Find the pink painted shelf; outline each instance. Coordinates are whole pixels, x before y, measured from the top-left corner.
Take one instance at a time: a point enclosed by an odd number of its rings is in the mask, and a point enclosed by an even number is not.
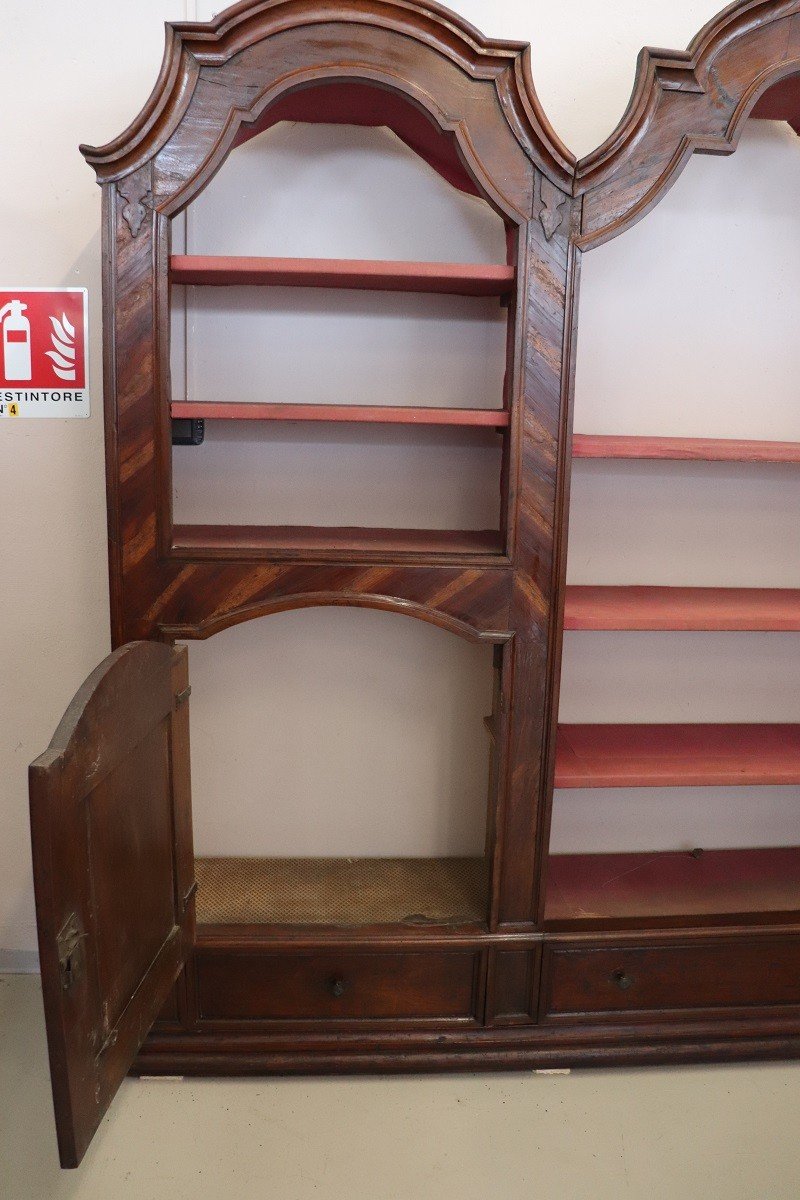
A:
[[[245,285],[332,288],[449,294],[469,296],[504,296],[510,292],[515,282],[514,268],[505,264],[467,264],[461,263],[247,257],[197,256],[175,255],[170,257],[170,278],[173,284],[193,284],[217,286]]]
[[[784,785],[800,783],[800,724],[578,724],[558,726],[555,781],[556,788]]]
[[[627,586],[567,586],[563,628],[572,630],[785,631],[800,631],[800,589]]]
[[[171,406],[171,417],[213,420],[257,420],[319,422],[368,423],[483,427],[498,428],[509,426],[510,412],[500,409],[465,409],[416,406],[371,406],[349,405],[217,402],[202,403],[190,402],[174,402]]]
[[[722,461],[755,463],[760,462],[781,462],[800,463],[800,442],[757,441],[722,439],[677,438],[576,434],[573,438],[572,458],[615,459],[642,459]]]
[[[545,926],[563,929],[586,929],[601,923],[619,928],[642,924],[644,920],[664,924],[706,924],[709,917],[719,917],[723,923],[763,919],[788,920],[800,910],[800,847],[776,847],[772,848],[706,850],[697,856],[687,851],[674,852],[552,855],[548,863]]]

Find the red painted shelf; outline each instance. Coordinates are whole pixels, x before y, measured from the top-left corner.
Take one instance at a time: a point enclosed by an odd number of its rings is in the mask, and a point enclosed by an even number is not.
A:
[[[504,296],[513,289],[515,278],[514,267],[503,264],[478,264],[394,261],[202,256],[175,255],[170,257],[170,280],[176,284],[194,284],[218,286],[247,285],[334,288],[448,294],[470,296]]]
[[[677,438],[575,434],[573,438],[572,458],[617,459],[643,459],[725,461],[754,463],[761,462],[800,462],[800,442],[758,441],[723,439]]]
[[[498,530],[457,530],[300,526],[255,526],[175,525],[173,531],[173,546],[176,551],[209,552],[213,556],[260,554],[271,551],[287,552],[369,552],[374,558],[377,554],[408,553],[423,555],[447,554],[478,555],[499,555],[502,551],[502,538]]]
[[[559,726],[556,757],[555,786],[561,788],[777,785],[800,784],[800,724],[580,724]]]
[[[171,406],[171,417],[213,420],[255,420],[429,425],[490,427],[497,428],[508,426],[510,418],[509,410],[439,408],[420,406],[405,406],[401,407],[346,405],[224,402],[218,403],[174,402]]]
[[[696,631],[800,631],[800,589],[627,586],[571,586],[566,589],[564,628],[570,630],[673,630]]]
[[[759,849],[709,849],[696,856],[687,851],[676,852],[551,855],[548,865],[545,925],[562,929],[585,929],[600,924],[622,927],[656,921],[662,924],[706,924],[709,917],[718,917],[724,923],[762,919],[768,914],[773,921],[790,918],[800,910],[800,846]]]

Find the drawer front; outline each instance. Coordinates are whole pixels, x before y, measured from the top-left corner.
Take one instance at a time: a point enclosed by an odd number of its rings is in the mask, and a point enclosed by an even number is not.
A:
[[[369,952],[327,949],[308,951],[258,952],[200,951],[197,958],[198,998],[201,1019],[234,1020],[451,1019],[474,1020],[478,1011],[482,955],[476,949]]]
[[[576,1019],[607,1014],[650,1014],[658,1010],[701,1010],[780,1005],[800,1005],[800,938],[786,937],[744,941],[702,941],[654,946],[622,945],[615,947],[547,946],[545,953],[542,989],[542,1016],[543,1020]]]

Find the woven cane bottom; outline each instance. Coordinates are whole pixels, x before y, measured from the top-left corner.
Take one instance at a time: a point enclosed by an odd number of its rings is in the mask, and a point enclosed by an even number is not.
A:
[[[484,858],[370,858],[350,859],[225,857],[196,859],[197,922],[207,924],[330,924],[349,925],[430,921],[466,923],[485,920],[488,906],[488,872]]]

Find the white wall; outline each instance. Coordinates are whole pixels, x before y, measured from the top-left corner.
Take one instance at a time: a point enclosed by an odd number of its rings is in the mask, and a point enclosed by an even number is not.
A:
[[[34,421],[0,423],[0,499],[3,511],[0,649],[0,945],[23,957],[35,947],[24,767],[44,746],[73,691],[108,648],[101,410],[99,192],[76,150],[78,141],[102,142],[122,130],[147,97],[161,60],[163,20],[187,16],[179,0],[142,0],[130,7],[85,0],[65,8],[49,0],[4,11],[5,58],[0,87],[4,123],[0,140],[0,255],[6,284],[89,286],[94,413],[88,422]],[[417,623],[361,611],[318,610],[270,617],[192,646],[194,771],[199,848],[242,851],[266,830],[282,852],[325,839],[344,803],[346,825],[369,810],[376,840],[351,850],[458,848],[478,836],[483,785],[473,724],[483,706],[484,664],[473,648]],[[800,228],[793,216],[800,169],[800,144],[778,125],[751,128],[732,159],[695,158],[664,203],[632,232],[584,258],[576,403],[578,429],[604,431],[799,438],[800,408],[796,399]],[[800,491],[793,468],[583,463],[576,465],[569,571],[575,582],[756,583],[798,586]],[[795,635],[568,634],[562,703],[564,719],[799,719]],[[578,154],[606,137],[625,106],[641,44],[683,46],[717,6],[686,0],[614,3],[462,0],[454,6],[489,35],[531,40],[538,93],[558,132]],[[559,848],[735,843],[756,833],[762,842],[797,840],[798,789],[561,793],[553,834]],[[394,356],[395,379],[417,370],[430,327],[418,312],[406,349],[396,338],[406,312],[388,305],[378,326]],[[347,135],[321,164],[329,199],[338,198],[359,148]],[[463,202],[459,252],[492,258],[491,236]],[[463,316],[453,309],[447,330],[456,368],[475,378]],[[426,168],[418,166],[413,195],[430,217],[440,200]],[[268,201],[291,216],[287,179],[292,149],[284,142],[282,187]],[[342,221],[326,222],[321,204],[310,228],[322,240]],[[326,758],[312,763],[308,722],[325,745]],[[289,241],[302,224],[282,219],[271,227]],[[426,727],[434,732],[423,755],[410,739]],[[259,799],[271,792],[272,826],[264,826]],[[202,492],[183,491],[178,479],[178,503],[200,504]],[[392,237],[415,239],[422,229],[409,220]],[[216,446],[219,479],[234,444]],[[317,327],[341,333],[331,320],[307,309]],[[303,363],[307,396],[320,365]],[[383,147],[393,171],[403,166],[395,148]],[[620,322],[635,334],[632,341],[616,336]],[[356,233],[373,237],[367,213]],[[326,448],[299,448],[322,459]],[[490,362],[491,340],[477,357]],[[304,670],[292,673],[292,649]],[[441,257],[422,245],[418,257]]]

